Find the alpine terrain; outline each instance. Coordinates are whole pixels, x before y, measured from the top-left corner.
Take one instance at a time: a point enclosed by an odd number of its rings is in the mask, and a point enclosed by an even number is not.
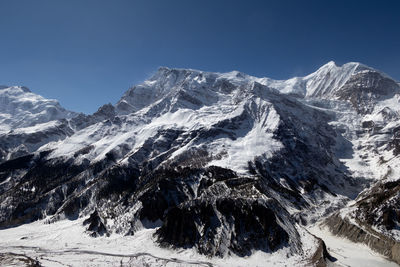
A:
[[[382,72],[359,63],[349,63],[339,66],[330,62],[310,75],[283,80],[253,77],[240,72],[218,73],[161,67],[151,78],[129,89],[115,105],[106,104],[91,116],[66,110],[56,101],[42,98],[23,86],[0,86],[0,265],[55,266],[121,266],[361,266],[395,266],[400,263],[400,84]]]

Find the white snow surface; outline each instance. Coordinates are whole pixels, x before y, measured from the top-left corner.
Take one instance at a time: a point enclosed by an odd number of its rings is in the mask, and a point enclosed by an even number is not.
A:
[[[257,156],[269,157],[273,152],[281,148],[280,143],[273,138],[273,132],[277,129],[280,119],[273,106],[268,100],[269,94],[278,92],[294,95],[320,101],[317,105],[329,113],[335,113],[336,119],[331,124],[345,130],[344,136],[352,143],[353,148],[357,148],[359,142],[387,142],[384,135],[375,136],[365,135],[360,138],[358,134],[362,121],[372,119],[377,123],[382,122],[382,110],[386,108],[389,113],[400,114],[399,96],[380,102],[372,114],[362,117],[349,105],[341,101],[334,102],[335,94],[349,79],[352,75],[362,72],[375,70],[359,63],[353,62],[338,66],[332,60],[313,73],[304,77],[297,77],[287,80],[275,80],[268,78],[258,78],[236,71],[225,73],[214,73],[188,69],[171,69],[163,67],[150,79],[128,90],[116,105],[117,114],[122,119],[120,124],[103,121],[83,129],[70,137],[55,143],[46,144],[41,150],[54,149],[53,157],[69,156],[89,145],[95,146],[88,154],[80,156],[76,161],[87,159],[97,161],[102,160],[109,151],[120,153],[120,162],[126,162],[126,157],[134,153],[142,146],[144,142],[164,129],[176,129],[190,132],[211,128],[220,122],[237,118],[248,108],[252,112],[257,113],[253,116],[254,124],[233,131],[236,138],[222,136],[213,140],[203,140],[201,147],[212,153],[213,160],[209,164],[233,169],[241,174],[245,171],[248,161]],[[350,171],[368,179],[376,179],[384,176],[387,171],[385,166],[377,166],[377,155],[367,160],[359,157],[366,152],[355,149],[352,157],[342,158]],[[200,148],[194,142],[177,148],[172,156],[177,156],[192,148]],[[128,148],[129,152],[124,155],[121,151],[121,147]],[[393,165],[397,167],[400,163],[395,159]],[[389,131],[397,125],[394,120]],[[398,173],[392,171],[390,176],[395,177]],[[338,147],[338,151],[343,151],[344,147]],[[331,102],[323,104],[324,99]],[[261,89],[256,84],[264,85]]]
[[[337,267],[341,266],[352,267],[364,266],[365,267],[392,267],[399,266],[393,262],[386,259],[379,254],[370,249],[367,245],[359,243],[352,242],[347,239],[332,235],[329,230],[320,225],[317,224],[312,227],[308,228],[309,232],[320,238],[324,240],[328,251],[336,260],[332,262],[328,262],[328,266]]]
[[[95,161],[101,161],[110,150],[120,154],[120,147],[130,148],[127,153],[118,155],[120,162],[124,163],[128,157],[137,151],[148,140],[164,129],[174,129],[190,132],[209,130],[226,121],[239,120],[237,128],[228,130],[234,137],[223,134],[214,138],[201,140],[201,148],[210,152],[214,160],[208,164],[230,168],[242,174],[247,168],[247,162],[258,156],[270,157],[274,151],[281,148],[280,143],[273,138],[273,133],[278,127],[280,119],[273,105],[269,100],[269,94],[278,94],[275,90],[264,87],[261,90],[253,78],[234,72],[224,74],[206,73],[190,70],[182,70],[176,71],[163,68],[153,78],[129,90],[117,105],[121,123],[117,124],[113,123],[108,120],[94,124],[79,131],[64,140],[47,144],[39,150],[53,150],[52,157],[71,156],[77,151],[89,145],[94,146],[90,152],[77,158],[77,162],[85,158]],[[189,143],[181,147],[177,147],[171,159],[198,145],[194,143]],[[129,105],[130,114],[125,114],[127,110],[122,110],[121,105],[125,108]],[[220,83],[226,83],[226,90],[220,87]],[[241,116],[247,116],[245,120],[241,122]]]
[[[76,113],[65,110],[56,100],[48,99],[36,94],[32,93],[27,87],[15,86],[8,87],[4,86],[0,88],[0,133],[23,127],[28,127],[55,120],[74,117]]]
[[[196,252],[192,249],[173,249],[161,248],[155,244],[153,236],[156,229],[142,229],[133,236],[125,236],[114,234],[109,237],[92,238],[86,234],[82,225],[83,219],[78,219],[73,221],[65,220],[47,224],[45,220],[23,225],[18,227],[0,230],[0,253],[12,252],[25,255],[38,260],[44,266],[144,266],[217,266],[226,267],[253,266],[308,266],[308,260],[315,251],[316,239],[302,228],[298,228],[303,245],[304,255],[292,255],[288,249],[283,248],[271,254],[260,251],[257,251],[248,257],[229,256],[225,258],[209,258]]]

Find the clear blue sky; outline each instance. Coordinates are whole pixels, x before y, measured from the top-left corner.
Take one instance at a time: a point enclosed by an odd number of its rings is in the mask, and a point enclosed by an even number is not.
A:
[[[28,86],[33,91],[46,97],[58,99],[65,108],[92,114],[103,103],[115,103],[129,87],[144,80],[160,66],[188,68],[222,72],[236,70],[255,75],[281,79],[308,74],[326,62],[333,60],[340,64],[350,61],[359,61],[379,69],[400,81],[400,1],[303,0],[280,1],[164,0],[155,1],[113,0],[0,0],[0,84]]]

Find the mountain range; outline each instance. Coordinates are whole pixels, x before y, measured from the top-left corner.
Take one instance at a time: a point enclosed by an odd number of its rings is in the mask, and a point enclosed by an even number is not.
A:
[[[43,228],[63,224],[66,229],[76,229],[85,241],[106,244],[117,237],[121,239],[137,238],[143,244],[152,244],[163,252],[180,253],[168,259],[147,252],[133,257],[139,262],[156,266],[165,264],[232,265],[229,259],[237,257],[242,260],[238,265],[268,265],[325,266],[338,261],[321,238],[316,236],[312,229],[317,225],[326,229],[332,234],[366,246],[391,261],[400,264],[400,84],[384,73],[360,63],[352,62],[340,66],[331,61],[307,76],[281,80],[254,77],[237,71],[218,73],[161,67],[150,79],[129,89],[115,105],[106,104],[90,115],[65,110],[57,101],[44,98],[21,86],[0,86],[0,235],[19,236],[15,229],[39,224]],[[8,241],[7,245],[43,247],[44,238],[27,237],[25,232],[18,243]],[[205,260],[193,262],[186,260],[188,250]]]

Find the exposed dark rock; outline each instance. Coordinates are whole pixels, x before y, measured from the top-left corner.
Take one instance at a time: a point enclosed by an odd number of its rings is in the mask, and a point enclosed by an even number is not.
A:
[[[84,167],[74,165],[70,162],[45,159],[46,153],[41,153],[38,157],[23,157],[21,161],[17,159],[14,163],[21,162],[25,165],[29,165],[28,170],[23,176],[18,179],[13,187],[0,196],[0,201],[11,201],[10,205],[0,213],[0,226],[7,227],[14,226],[43,218],[45,214],[50,215],[55,213],[57,209],[64,205],[68,214],[77,213],[78,210],[70,207],[69,205],[77,202],[66,202],[65,194],[71,194],[77,187],[85,185],[83,181],[73,180],[75,176],[84,171]],[[22,167],[18,164],[8,164],[8,170],[18,176],[20,174],[14,171]],[[81,200],[73,200],[78,202],[80,206],[84,205]],[[69,192],[64,190],[69,188]],[[32,159],[27,162],[28,158]]]
[[[88,225],[87,230],[90,236],[95,237],[106,235],[108,236],[109,234],[105,225],[99,215],[96,209],[90,216],[88,219],[84,220],[83,225]]]
[[[31,154],[37,150],[41,146],[51,141],[62,140],[71,135],[75,132],[70,128],[67,120],[59,120],[55,125],[47,128],[32,132],[14,132],[12,131],[6,134],[0,134],[0,163],[4,161],[6,158],[13,159]],[[2,157],[1,154],[5,154]]]
[[[379,182],[369,190],[359,197],[357,204],[356,216],[360,218],[365,218],[365,223],[372,226],[383,226],[386,230],[390,230],[395,228],[400,222],[400,216],[399,218],[400,210],[400,181],[392,181],[384,183]],[[381,211],[382,215],[381,216],[379,211]]]
[[[136,184],[138,183],[138,178],[140,174],[139,170],[135,168],[123,168],[116,166],[114,166],[105,170],[101,175],[101,180],[104,180],[104,182],[101,186],[98,194],[99,198],[109,198],[113,194],[120,194],[125,191],[129,192],[133,192],[136,188]]]
[[[0,164],[0,172],[10,172],[14,170],[23,169],[24,169],[28,168],[34,155],[32,154],[24,156],[14,159],[10,160]]]
[[[38,260],[32,258],[25,255],[13,253],[0,253],[0,265],[3,266],[17,266],[36,267],[40,267],[42,266]]]
[[[362,128],[372,128],[374,126],[374,122],[372,121],[363,121],[362,124]]]
[[[393,153],[395,157],[396,156],[400,155],[400,127],[397,127],[393,129],[393,136],[388,145],[388,150],[393,149]]]
[[[212,200],[202,199],[186,202],[169,210],[166,215],[162,227],[156,232],[159,242],[164,245],[172,245],[178,247],[191,247],[195,246],[199,252],[208,255],[223,256],[229,251],[241,256],[250,255],[253,249],[262,250],[269,252],[275,251],[280,247],[288,245],[289,237],[286,231],[278,224],[275,212],[269,205],[277,205],[264,200],[254,200],[243,198],[219,198]]]
[[[277,222],[276,216],[274,211],[268,207],[268,204],[262,201],[252,201],[241,199],[218,199],[216,203],[217,210],[225,217],[228,222],[234,224],[232,236],[231,235],[232,250],[239,255],[249,255],[251,249],[265,249],[268,251],[274,251],[287,243],[289,239],[288,235]]]
[[[87,146],[81,149],[74,153],[74,157],[78,157],[78,156],[87,154],[95,147],[92,145],[88,145],[90,146]]]
[[[324,241],[322,239],[315,236],[313,237],[317,239],[318,244],[317,248],[314,254],[311,258],[310,263],[310,265],[317,267],[325,267],[329,264],[327,264],[327,260],[331,262],[335,262],[337,259],[330,255],[326,247],[326,245]]]
[[[379,100],[385,99],[391,97],[396,93],[400,92],[400,87],[396,82],[391,79],[384,76],[378,72],[374,71],[369,71],[365,72],[361,72],[351,76],[349,80],[346,83],[336,94],[341,100],[347,100],[351,102],[353,106],[359,113],[364,114],[370,113],[373,109],[376,102]]]

